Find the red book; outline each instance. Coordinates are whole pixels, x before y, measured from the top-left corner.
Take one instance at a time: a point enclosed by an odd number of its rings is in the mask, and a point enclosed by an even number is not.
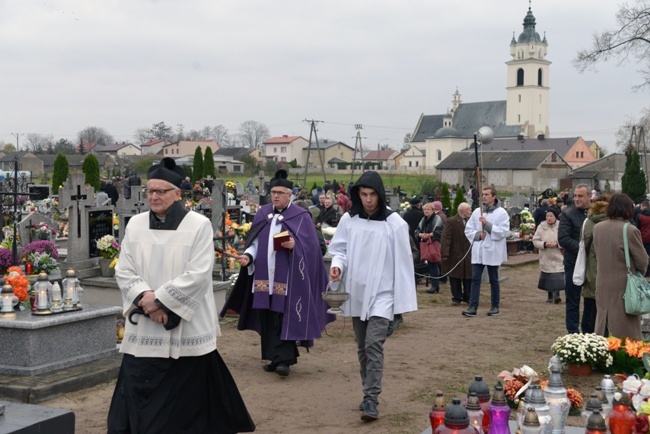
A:
[[[274,246],[274,250],[281,250],[286,249],[280,245],[285,242],[290,240],[290,235],[288,231],[284,231],[274,235],[273,240]]]

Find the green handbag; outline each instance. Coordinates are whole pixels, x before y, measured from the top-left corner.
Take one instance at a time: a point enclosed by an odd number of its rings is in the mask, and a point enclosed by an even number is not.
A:
[[[650,282],[646,281],[643,275],[637,271],[636,275],[632,274],[631,270],[627,231],[627,227],[630,223],[625,223],[623,230],[624,247],[627,271],[627,281],[625,293],[623,297],[625,302],[625,310],[628,315],[640,315],[650,313]]]

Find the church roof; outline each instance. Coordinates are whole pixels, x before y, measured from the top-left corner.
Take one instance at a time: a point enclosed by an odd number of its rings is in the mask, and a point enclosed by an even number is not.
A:
[[[447,127],[443,127],[436,131],[434,135],[435,138],[454,137],[460,137],[460,132],[452,126],[445,126]]]
[[[564,157],[581,137],[570,137],[568,138],[525,138],[521,139],[515,138],[503,139],[495,139],[491,144],[483,146],[483,151],[502,151],[525,150],[554,150]]]
[[[542,41],[539,34],[535,31],[536,21],[534,16],[530,7],[524,19],[523,24],[524,29],[517,39],[517,43],[521,44],[534,43],[546,43],[546,38]]]
[[[481,169],[502,170],[510,169],[519,170],[533,170],[539,168],[544,161],[555,152],[550,149],[545,151],[493,151],[481,153]],[[476,164],[474,156],[466,151],[460,151],[451,154],[436,166],[436,169],[465,170],[474,169]],[[564,161],[559,157],[558,162]]]

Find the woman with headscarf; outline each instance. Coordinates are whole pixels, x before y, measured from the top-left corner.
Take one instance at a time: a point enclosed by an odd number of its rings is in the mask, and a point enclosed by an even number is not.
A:
[[[554,208],[547,208],[545,215],[545,221],[541,222],[537,228],[533,238],[533,244],[539,251],[539,260],[541,272],[538,284],[538,288],[548,292],[547,303],[561,303],[559,292],[565,288],[563,257],[560,246],[558,242],[558,231],[559,225],[558,218],[560,213],[558,209]]]
[[[596,303],[596,281],[597,259],[595,250],[593,244],[593,232],[595,225],[607,219],[606,210],[610,197],[609,195],[605,195],[598,198],[589,208],[587,218],[584,224],[584,240],[585,252],[587,256],[585,275],[585,280],[582,287],[581,294],[584,299],[583,303],[584,307],[581,323],[581,327],[582,333],[594,333],[597,310]]]
[[[417,228],[414,233],[416,242],[425,242],[429,240],[436,242],[440,242],[444,225],[442,219],[435,211],[433,203],[426,203],[423,207],[424,216],[421,220]],[[439,292],[440,284],[439,278],[440,274],[440,262],[431,262],[427,261],[431,285],[425,292],[434,294]]]
[[[625,258],[623,232],[624,225],[634,217],[634,204],[626,194],[618,193],[612,196],[606,210],[607,220],[596,225],[593,230],[593,242],[597,259],[596,288],[596,304],[597,308],[595,333],[604,336],[607,329],[612,336],[619,337],[626,337],[638,340],[642,340],[641,327],[641,316],[626,314],[623,296],[625,292],[628,272]],[[639,271],[643,273],[647,268],[648,256],[643,245],[640,231],[631,224],[626,227],[630,260],[630,271],[635,274]]]

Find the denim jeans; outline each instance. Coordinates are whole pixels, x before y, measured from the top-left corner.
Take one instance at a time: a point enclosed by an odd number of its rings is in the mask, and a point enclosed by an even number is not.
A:
[[[480,289],[483,270],[486,266],[482,264],[472,264],[472,282],[470,296],[470,307],[478,308],[479,305]],[[500,303],[500,286],[498,278],[498,266],[491,266],[487,266],[491,292],[491,306],[498,308]]]
[[[441,262],[428,262],[428,272],[431,277],[430,280],[432,289],[436,290],[440,288],[440,280],[438,279],[440,275],[440,268]]]
[[[573,276],[575,264],[565,265],[565,282],[566,304],[566,316],[565,320],[566,328],[568,333],[580,333],[580,309],[581,287],[573,284]]]

